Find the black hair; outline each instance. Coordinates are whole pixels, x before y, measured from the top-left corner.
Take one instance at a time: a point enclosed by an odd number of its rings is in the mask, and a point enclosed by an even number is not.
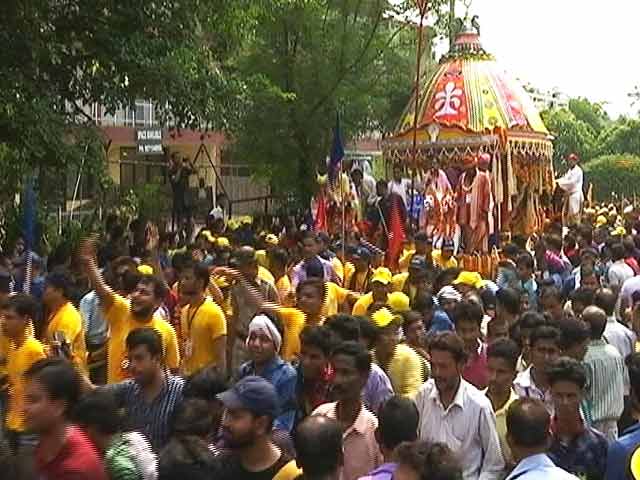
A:
[[[516,260],[516,265],[523,268],[527,268],[533,270],[534,270],[535,266],[534,260],[532,256],[528,253],[523,253],[518,256]]]
[[[547,323],[543,315],[537,312],[528,311],[521,316],[519,320],[519,325],[520,329],[528,329],[532,330]]]
[[[448,446],[442,443],[431,443],[418,441],[416,442],[405,442],[398,447],[395,453],[399,464],[408,466],[417,473],[420,480],[463,480],[462,468],[456,456]]]
[[[217,400],[217,395],[228,389],[228,384],[223,373],[216,368],[205,367],[192,374],[186,381],[183,391],[184,398],[199,398],[208,401],[212,401]]]
[[[454,324],[457,326],[459,322],[467,321],[475,323],[479,326],[481,325],[484,314],[482,307],[476,303],[467,300],[463,300],[456,305],[453,314]]]
[[[520,300],[521,296],[517,290],[510,288],[506,287],[498,290],[496,294],[496,299],[500,304],[509,314],[514,315],[519,315],[520,311],[521,304]]]
[[[417,293],[413,301],[412,308],[419,312],[423,312],[427,310],[432,310],[434,307],[434,301],[433,297],[430,293],[423,291],[419,291],[421,292]]]
[[[594,300],[595,296],[593,291],[592,291],[582,287],[578,289],[573,291],[570,296],[572,303],[579,303],[586,306],[590,306],[594,304]]]
[[[310,239],[317,243],[320,241],[318,237],[317,233],[311,230],[307,230],[302,234],[301,238],[301,242],[305,240]]]
[[[567,317],[556,323],[556,325],[559,329],[561,333],[561,338],[560,347],[564,350],[584,342],[590,338],[590,329],[586,323],[575,318]]]
[[[210,406],[206,400],[198,398],[188,398],[177,404],[171,418],[171,430],[173,435],[192,435],[200,437],[204,437],[211,433],[213,422]]]
[[[325,298],[325,282],[320,278],[307,278],[299,283],[296,288],[296,295],[299,296],[301,291],[306,288],[311,288],[315,289],[317,294],[319,294],[321,298]]]
[[[193,270],[194,275],[197,280],[201,281],[204,289],[206,289],[209,283],[210,274],[209,269],[207,265],[201,262],[196,262],[190,259],[184,262],[182,267],[182,271],[190,269]]]
[[[403,318],[402,327],[403,332],[406,336],[407,328],[411,325],[417,322],[423,324],[423,317],[421,313],[414,310],[410,310],[408,311],[400,313]]]
[[[139,278],[138,283],[145,285],[149,285],[152,287],[154,296],[155,298],[160,300],[164,300],[167,294],[167,288],[165,282],[158,277],[154,275],[143,275]]]
[[[513,369],[515,371],[517,367],[518,359],[520,355],[520,349],[517,343],[513,340],[509,338],[500,338],[490,344],[487,349],[487,358],[499,358],[507,362]]]
[[[338,355],[342,355],[352,357],[354,360],[356,368],[359,372],[369,374],[371,370],[371,356],[368,350],[359,342],[353,342],[344,342],[338,345],[332,352],[332,357],[336,357]]]
[[[423,243],[428,242],[429,238],[429,237],[426,232],[419,232],[414,235],[414,241]]]
[[[358,318],[351,315],[343,314],[339,314],[328,317],[323,325],[329,329],[343,341],[359,341],[360,337],[360,322]]]
[[[38,304],[35,298],[28,294],[22,293],[18,293],[9,297],[4,305],[5,310],[6,309],[14,310],[20,317],[27,317],[31,319],[35,319],[38,313]]]
[[[274,263],[280,265],[285,268],[288,263],[289,257],[287,251],[283,248],[275,248],[267,251],[267,256],[270,262],[270,263]]]
[[[531,332],[529,343],[532,349],[538,341],[543,340],[549,340],[555,342],[559,349],[561,346],[561,333],[559,329],[553,326],[544,325],[536,328]]]
[[[360,328],[360,339],[365,340],[370,344],[376,341],[379,333],[379,330],[368,317],[360,316],[356,317],[359,322]]]
[[[127,350],[131,350],[140,346],[145,346],[150,355],[154,357],[162,357],[163,353],[163,346],[161,334],[154,327],[141,327],[133,330],[126,336],[126,346]]]
[[[465,351],[463,340],[454,332],[445,331],[434,334],[431,338],[428,344],[428,348],[430,352],[436,350],[449,352],[457,363],[465,362],[467,359],[467,355]]]
[[[550,425],[550,416],[544,404],[541,400],[527,397],[523,397],[516,400],[511,404],[507,412],[506,418],[507,432],[517,446],[528,448],[537,448],[546,449]]]
[[[549,385],[552,386],[557,382],[564,381],[573,383],[583,390],[586,385],[587,377],[585,367],[578,361],[572,358],[566,357],[560,357],[550,365],[547,368],[545,373],[547,374]]]
[[[341,426],[337,420],[325,416],[313,415],[305,419],[298,425],[293,438],[297,461],[307,475],[320,477],[328,475],[338,470],[341,465],[343,454],[343,435]]]
[[[560,289],[553,285],[550,285],[543,288],[540,294],[540,298],[541,300],[546,297],[550,297],[555,298],[558,302],[562,302],[564,299],[563,295]]]
[[[324,355],[328,357],[336,346],[337,340],[335,333],[325,326],[309,325],[304,328],[300,334],[300,342],[301,344],[315,347],[322,351]]]
[[[45,358],[37,361],[28,368],[24,374],[25,378],[39,382],[47,392],[50,399],[57,400],[63,400],[66,405],[65,414],[69,415],[77,403],[80,397],[80,381],[79,376],[73,365],[64,359],[58,358]]]
[[[607,316],[605,311],[601,307],[590,306],[583,312],[582,319],[586,322],[589,327],[592,341],[601,339],[607,324]]]
[[[636,352],[628,355],[625,361],[628,370],[629,376],[632,395],[636,396],[635,397],[636,401],[640,401],[640,353]]]
[[[84,427],[95,427],[101,434],[112,435],[117,433],[121,430],[123,419],[121,411],[115,396],[112,392],[104,389],[96,389],[81,397],[73,411],[73,418],[75,422]]]
[[[458,276],[463,269],[456,267],[452,267],[441,271],[436,277],[434,283],[433,292],[439,292],[442,287],[446,285],[450,285]]]
[[[0,273],[0,292],[2,293],[9,294],[11,291],[11,285],[12,279],[10,275],[4,273]]]
[[[417,440],[417,430],[419,419],[419,415],[416,406],[412,400],[396,395],[386,400],[380,408],[378,412],[378,425],[379,443],[389,450],[392,451],[403,442],[409,442]]]
[[[511,259],[517,259],[520,253],[521,253],[521,249],[516,245],[513,243],[507,243],[503,248],[503,254],[507,257]]]
[[[614,314],[617,298],[613,291],[609,289],[604,288],[596,291],[594,299],[594,304],[605,312],[608,317],[612,316]]]
[[[621,260],[625,258],[626,254],[625,249],[622,243],[616,243],[611,246],[611,252],[612,260],[615,261]]]
[[[48,274],[45,279],[45,284],[54,288],[61,291],[64,298],[69,299],[70,289],[71,285],[71,281],[68,275],[64,272],[60,271],[56,271]]]

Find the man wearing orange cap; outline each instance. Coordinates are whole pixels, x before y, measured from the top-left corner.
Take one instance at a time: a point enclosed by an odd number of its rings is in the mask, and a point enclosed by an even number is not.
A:
[[[583,186],[583,171],[579,165],[579,158],[574,152],[565,159],[570,169],[564,175],[556,180],[558,187],[562,189],[566,194],[563,210],[564,219],[566,224],[573,225],[580,223],[580,218],[582,211],[584,201]]]
[[[457,188],[457,219],[462,231],[466,253],[488,252],[488,238],[490,231],[490,219],[493,207],[490,177],[484,172],[479,172],[477,166],[479,157],[472,155],[466,155],[463,159],[464,172],[461,176]]]

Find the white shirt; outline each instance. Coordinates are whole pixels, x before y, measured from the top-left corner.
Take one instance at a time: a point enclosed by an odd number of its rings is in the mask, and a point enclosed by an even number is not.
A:
[[[529,366],[528,368],[517,375],[513,383],[513,388],[517,395],[524,398],[535,398],[543,401],[550,415],[553,416],[554,412],[554,407],[552,398],[549,390],[545,391],[536,386],[531,373],[532,366]]]
[[[636,334],[631,330],[616,320],[616,316],[608,317],[603,336],[605,340],[616,348],[624,360],[629,355],[633,353],[636,340]]]
[[[581,196],[583,191],[583,172],[580,166],[576,165],[570,169],[561,177],[557,181],[559,187],[565,191],[570,195],[579,193]]]
[[[627,265],[623,259],[614,262],[610,267],[608,273],[609,286],[622,286],[626,281],[635,276],[633,269],[628,265]]]
[[[621,300],[625,302],[627,307],[631,305],[632,300],[632,296],[636,291],[640,291],[640,275],[626,280],[622,286],[620,293]]]
[[[393,179],[388,182],[388,190],[390,193],[394,193],[402,197],[405,207],[408,208],[410,204],[409,205],[408,193],[411,188],[411,180],[404,178],[397,182]]]
[[[445,409],[441,402],[434,379],[429,379],[419,390],[414,400],[420,416],[418,427],[418,437],[422,440],[445,443],[457,455],[463,468],[463,480],[492,480],[502,478],[505,466],[501,452],[495,417],[490,400],[477,389],[463,379],[460,380],[460,385],[452,403]]]

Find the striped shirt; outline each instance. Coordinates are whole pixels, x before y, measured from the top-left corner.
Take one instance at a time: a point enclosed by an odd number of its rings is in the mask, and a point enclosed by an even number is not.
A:
[[[617,421],[624,409],[624,385],[625,367],[623,358],[614,346],[608,344],[603,340],[593,340],[589,345],[584,360],[587,373],[586,401],[590,413],[587,417],[595,423],[603,421]]]
[[[170,432],[170,421],[176,406],[183,400],[183,393],[184,379],[167,373],[165,385],[158,395],[149,403],[144,397],[141,386],[132,379],[102,387],[114,394],[119,404],[125,411],[124,431],[137,431],[143,434],[149,441],[154,451],[159,452],[169,440]]]

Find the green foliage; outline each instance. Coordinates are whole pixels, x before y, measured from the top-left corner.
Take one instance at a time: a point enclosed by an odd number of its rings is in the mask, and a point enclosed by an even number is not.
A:
[[[628,154],[633,155],[640,156],[640,120],[634,119],[621,118],[602,132],[598,140],[599,146],[598,150],[600,155]]]
[[[589,160],[594,157],[596,146],[596,133],[592,127],[584,121],[577,118],[574,113],[567,109],[555,109],[542,112],[542,117],[547,127],[554,137],[554,163],[557,167],[561,165],[563,160],[571,153],[576,153],[585,161]]]
[[[636,195],[640,195],[640,156],[628,155],[606,155],[592,160],[585,165],[585,172],[587,180],[593,184],[594,192],[594,198],[599,201],[608,201],[614,192],[619,197],[625,197],[630,198]]]
[[[574,99],[570,99],[568,108],[571,113],[573,113],[576,119],[590,126],[596,136],[611,122],[601,103],[592,103],[585,98],[576,98]]]
[[[249,96],[240,127],[236,133],[235,155],[239,162],[252,164],[257,175],[270,181],[275,193],[302,192],[305,196],[313,189],[316,169],[323,164],[329,150],[336,109],[341,112],[344,139],[349,139],[361,133],[390,130],[395,124],[411,93],[415,71],[416,32],[412,25],[389,17],[390,3],[386,0],[347,0],[340,2],[304,1],[269,1],[256,22],[255,36],[239,63],[240,70],[247,78]],[[413,2],[405,2],[396,6],[399,15]],[[445,2],[432,2],[434,7]]]

